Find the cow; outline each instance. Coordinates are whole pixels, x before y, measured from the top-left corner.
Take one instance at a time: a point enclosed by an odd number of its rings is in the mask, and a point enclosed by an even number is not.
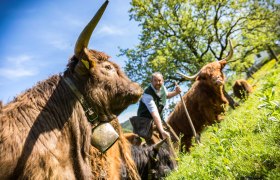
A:
[[[0,116],[0,179],[96,179],[92,170],[90,160],[91,136],[93,127],[97,127],[99,123],[112,121],[125,109],[131,104],[138,101],[143,91],[139,84],[133,82],[123,73],[118,65],[109,60],[109,56],[102,52],[92,50],[87,48],[91,35],[106,8],[108,1],[106,1],[87,25],[81,33],[76,43],[73,56],[69,61],[66,70],[60,74],[54,75],[43,81],[39,82],[34,86],[16,97],[10,102],[5,105],[1,105]]]
[[[182,74],[183,77],[188,80],[196,80],[192,85],[188,91],[182,98],[186,106],[191,119],[197,134],[200,134],[205,127],[205,126],[210,125],[216,122],[216,121],[220,122],[222,119],[222,115],[225,111],[225,108],[228,102],[223,92],[225,77],[222,71],[228,60],[232,57],[233,53],[231,42],[229,42],[230,46],[230,51],[227,57],[219,61],[212,62],[202,67],[200,71],[197,74],[190,77]],[[172,111],[167,119],[167,122],[172,128],[178,137],[182,136],[180,150],[183,151],[188,151],[191,146],[191,141],[193,134],[191,127],[187,118],[185,110],[181,100],[176,105],[173,112]],[[176,141],[174,137],[172,141]]]
[[[176,155],[171,144],[171,142],[166,139],[162,140],[155,144],[149,145],[144,142],[142,142],[140,138],[137,134],[131,133],[125,133],[124,135],[131,145],[131,150],[132,156],[137,167],[138,172],[142,180],[143,179],[163,179],[167,175],[173,170],[177,168]]]
[[[233,88],[233,92],[236,97],[242,100],[247,99],[249,95],[253,91],[251,86],[247,81],[243,79],[238,79],[240,80],[236,80],[232,88]]]

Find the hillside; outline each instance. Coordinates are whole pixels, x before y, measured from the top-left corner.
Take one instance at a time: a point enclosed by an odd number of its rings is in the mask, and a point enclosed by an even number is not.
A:
[[[126,121],[122,123],[121,122],[121,126],[124,132],[131,132],[132,130],[133,129],[131,124],[129,120]]]
[[[280,179],[280,89],[280,68],[278,62],[278,68],[274,59],[268,63],[253,75],[253,79],[249,79],[250,84],[254,84],[254,91],[245,102],[240,102],[240,106],[234,110],[229,110],[223,122],[209,127],[202,133],[201,137],[202,145],[195,145],[191,148],[191,152],[187,154],[182,153],[178,155],[179,166],[178,170],[171,173],[166,179],[170,180],[187,179],[276,179]]]

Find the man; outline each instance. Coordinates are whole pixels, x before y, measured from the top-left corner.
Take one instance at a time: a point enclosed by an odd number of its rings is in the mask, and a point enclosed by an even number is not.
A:
[[[164,81],[162,74],[158,72],[156,72],[152,74],[152,76],[151,83],[149,87],[145,89],[144,93],[141,98],[137,114],[138,118],[139,117],[149,118],[154,120],[154,123],[162,138],[164,139],[170,136],[168,132],[164,130],[162,123],[162,115],[163,109],[166,103],[166,99],[168,98],[168,99],[173,97],[181,92],[181,88],[178,86],[176,86],[175,90],[171,92],[168,92],[165,86],[163,85]]]

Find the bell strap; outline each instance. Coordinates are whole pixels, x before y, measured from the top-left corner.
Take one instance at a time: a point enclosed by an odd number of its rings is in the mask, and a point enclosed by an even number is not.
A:
[[[72,91],[78,100],[81,104],[85,113],[86,116],[88,120],[91,124],[96,124],[96,122],[94,122],[98,119],[98,115],[94,112],[93,108],[89,106],[88,102],[86,101],[84,97],[77,88],[73,82],[69,77],[62,77],[63,80],[68,86]]]

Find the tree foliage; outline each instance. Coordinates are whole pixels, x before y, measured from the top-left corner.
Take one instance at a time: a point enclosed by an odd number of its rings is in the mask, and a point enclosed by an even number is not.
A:
[[[279,6],[274,1],[266,0],[257,1],[253,0],[184,0],[131,0],[130,18],[138,22],[142,29],[139,38],[140,42],[135,48],[121,49],[121,54],[129,58],[126,63],[125,70],[129,77],[145,86],[149,82],[151,73],[158,71],[162,73],[166,79],[167,86],[171,84],[171,78],[181,82],[181,78],[174,73],[179,70],[186,74],[192,75],[198,71],[201,67],[207,63],[215,60],[219,60],[226,56],[228,51],[228,40],[231,39],[234,45],[234,58],[229,62],[228,70],[239,73],[245,71],[252,63],[252,54],[264,49],[269,45],[273,46],[280,32],[275,29],[279,26]]]

